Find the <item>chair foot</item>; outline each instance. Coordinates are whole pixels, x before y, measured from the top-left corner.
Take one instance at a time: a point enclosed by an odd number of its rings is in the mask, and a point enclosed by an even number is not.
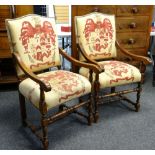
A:
[[[93,121],[94,121],[93,115],[92,115],[88,117],[88,125],[91,126]]]
[[[44,151],[45,150],[48,150],[49,143],[48,140],[46,140],[42,142],[43,146]]]
[[[97,123],[99,119],[99,113],[97,111],[94,115],[94,123]]]
[[[135,105],[135,112],[139,112],[140,106],[139,102],[138,104]]]
[[[26,121],[22,121],[22,124],[25,128],[27,126],[27,122]]]
[[[59,112],[63,111],[63,107],[64,109],[63,105],[60,105],[59,108]]]
[[[25,98],[19,91],[19,99],[20,105],[21,119],[22,124],[25,128],[27,125],[26,120],[27,116],[26,111]]]
[[[80,98],[79,96],[79,103],[81,103],[83,101],[81,96]]]

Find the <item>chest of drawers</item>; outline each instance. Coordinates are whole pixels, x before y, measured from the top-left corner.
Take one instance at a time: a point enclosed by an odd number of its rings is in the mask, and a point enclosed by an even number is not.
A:
[[[107,14],[114,14],[116,18],[116,37],[120,44],[125,48],[131,52],[139,55],[146,56],[147,56],[147,53],[149,46],[150,33],[151,21],[152,23],[153,6],[135,5],[124,5],[126,6],[120,5],[73,5],[72,8],[72,55],[74,58],[78,58],[78,54],[77,50],[76,45],[75,31],[74,16],[80,16],[94,11],[101,12]],[[118,53],[118,59],[121,60],[128,61],[128,57],[127,59],[119,50]],[[78,69],[74,66],[73,65],[73,70],[77,70]],[[144,72],[145,70],[145,65],[144,67]]]

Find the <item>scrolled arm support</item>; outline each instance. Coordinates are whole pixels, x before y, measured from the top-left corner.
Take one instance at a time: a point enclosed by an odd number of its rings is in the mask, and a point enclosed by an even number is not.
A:
[[[62,48],[59,48],[59,50],[60,54],[75,65],[78,66],[88,68],[92,70],[93,70],[93,72],[97,73],[97,74],[101,72],[102,72],[101,68],[97,66],[94,64],[87,63],[79,61],[71,57],[67,54],[66,53]]]
[[[46,92],[50,91],[51,89],[51,87],[49,83],[47,81],[46,83],[42,80],[30,70],[27,68],[21,59],[18,53],[13,53],[13,57],[16,61],[17,63],[25,74],[30,78],[40,85],[41,89],[42,89]]]
[[[140,61],[141,61],[146,65],[152,63],[152,60],[151,59],[147,57],[134,54],[128,51],[121,46],[118,42],[117,40],[116,42],[116,47],[118,47],[121,51],[122,53],[128,56],[129,56],[135,60]]]

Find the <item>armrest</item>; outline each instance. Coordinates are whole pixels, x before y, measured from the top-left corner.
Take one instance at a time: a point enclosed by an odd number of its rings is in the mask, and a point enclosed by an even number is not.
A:
[[[133,58],[134,60],[143,61],[144,64],[146,65],[152,63],[152,60],[149,58],[144,56],[140,56],[129,52],[121,46],[118,42],[117,40],[116,43],[116,47],[118,47],[121,51],[123,53]]]
[[[93,72],[98,73],[102,72],[101,71],[101,69],[97,66],[93,64],[82,62],[75,59],[67,54],[66,53],[62,48],[59,48],[59,50],[60,54],[68,60],[73,63],[77,66],[88,68],[93,70]]]
[[[40,86],[43,90],[47,92],[51,90],[51,88],[50,84],[46,82],[46,83],[43,81],[36,75],[27,68],[21,59],[18,53],[13,53],[13,57],[16,61],[24,73],[30,78],[40,85]]]

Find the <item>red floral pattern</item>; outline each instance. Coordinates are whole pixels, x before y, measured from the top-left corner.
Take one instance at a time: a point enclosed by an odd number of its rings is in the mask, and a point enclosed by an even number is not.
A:
[[[52,58],[54,55],[55,49],[54,51],[56,40],[56,36],[51,23],[48,21],[44,21],[41,26],[41,23],[38,23],[38,21],[35,21],[35,26],[33,27],[29,21],[25,21],[23,22],[22,23],[21,33],[19,39],[20,40],[21,40],[25,50],[24,54],[27,54],[30,62],[31,62],[30,68],[38,67],[41,65],[50,65],[56,63],[52,60],[55,58]],[[51,57],[50,59],[51,59],[50,61],[46,58],[48,58]],[[36,59],[37,61],[37,62],[35,61]]]
[[[89,49],[93,48],[92,49],[92,53],[91,54],[89,53],[90,58],[91,56],[96,57],[98,55],[111,56],[111,51],[107,53],[104,51],[100,51],[103,49],[110,48],[111,44],[112,44],[113,34],[114,31],[110,20],[107,18],[106,18],[102,21],[93,22],[95,21],[89,17],[86,21],[84,32],[83,32],[87,42],[88,46],[90,46]],[[99,53],[95,53],[93,52],[94,50]],[[95,32],[95,37],[94,37],[93,33],[94,34]]]
[[[73,73],[68,71],[58,70],[53,70],[55,71],[46,72],[38,75],[42,81],[44,81],[46,84],[51,86],[51,91],[45,92],[45,101],[47,105],[47,109],[57,106],[68,101],[90,93],[91,91],[91,84],[88,79],[78,74]],[[24,80],[19,84],[19,90],[21,93],[22,94],[33,103],[35,107],[39,108],[40,96],[40,87],[38,83],[29,78],[28,78]]]
[[[60,101],[65,100],[69,98],[70,96],[83,94],[85,91],[85,85],[82,79],[81,80],[79,75],[78,77],[76,74],[70,72],[64,71],[55,71],[54,73],[41,76],[40,76],[45,82],[49,82],[51,84],[52,90],[56,91],[60,95],[59,102],[62,102]],[[82,89],[80,90],[78,89],[76,90],[77,87],[81,86],[82,84]]]
[[[103,64],[107,69],[106,68],[107,72],[104,72],[109,76],[110,76],[110,80],[111,78],[110,82],[109,80],[110,84],[114,83],[118,83],[118,82],[123,80],[130,81],[128,80],[134,81],[134,75],[132,73],[132,67],[131,69],[130,65],[127,64],[122,62],[116,61],[106,61],[108,62],[104,62]],[[108,73],[110,72],[110,75]]]

